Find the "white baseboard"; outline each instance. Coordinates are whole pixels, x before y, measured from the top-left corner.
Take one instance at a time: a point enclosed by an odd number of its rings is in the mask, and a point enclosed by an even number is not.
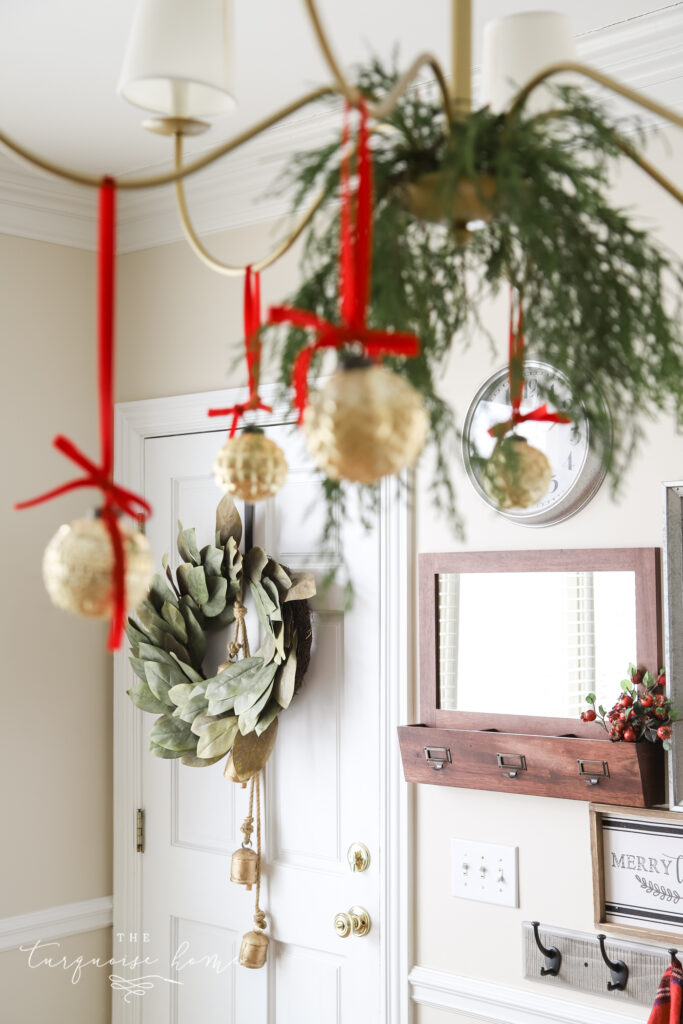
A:
[[[39,941],[48,941],[112,926],[112,897],[108,896],[40,910],[17,916],[0,919],[0,953]]]
[[[612,1010],[602,1009],[531,991],[508,987],[481,980],[466,978],[415,965],[409,975],[412,999],[415,1003],[458,1012],[490,1024],[585,1024],[588,1018],[592,1024],[635,1024],[635,1017]]]

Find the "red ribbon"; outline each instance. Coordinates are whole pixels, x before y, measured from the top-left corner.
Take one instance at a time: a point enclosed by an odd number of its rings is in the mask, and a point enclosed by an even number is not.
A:
[[[240,418],[249,410],[262,410],[270,413],[273,409],[261,402],[258,391],[261,350],[260,331],[261,323],[260,282],[260,274],[253,272],[251,266],[247,266],[245,276],[244,299],[244,317],[245,353],[248,375],[249,399],[244,403],[238,403],[231,407],[223,409],[208,409],[209,417],[232,415],[233,419],[229,434],[230,439],[235,435]]]
[[[520,409],[523,396],[524,380],[524,351],[523,316],[522,303],[518,299],[517,322],[515,327],[514,307],[515,301],[514,291],[511,287],[510,294],[509,364],[509,384],[512,415],[509,419],[490,428],[487,433],[500,440],[518,424],[528,421],[541,421],[570,424],[571,419],[560,413],[550,412],[545,403],[529,413],[521,414]]]
[[[114,650],[120,646],[126,611],[125,588],[125,554],[117,512],[123,512],[142,522],[152,511],[148,502],[133,492],[117,485],[113,479],[113,390],[115,243],[115,181],[105,178],[99,192],[98,310],[98,385],[101,465],[97,465],[81,452],[72,441],[62,435],[57,435],[52,442],[55,448],[84,470],[85,474],[33,499],[16,504],[14,508],[19,510],[35,506],[73,490],[84,487],[94,487],[102,490],[104,502],[99,512],[109,533],[114,557],[113,580],[114,598],[107,649]]]
[[[348,104],[345,109],[342,137],[343,154],[340,172],[340,191],[341,195],[339,272],[340,284],[340,324],[334,324],[310,311],[286,306],[273,307],[269,311],[269,323],[288,323],[293,326],[317,331],[316,340],[301,350],[295,361],[292,374],[294,400],[301,424],[308,397],[308,375],[313,354],[321,348],[339,348],[348,343],[360,343],[366,354],[379,359],[384,353],[412,357],[418,354],[421,342],[414,334],[389,330],[374,330],[367,327],[366,316],[371,270],[373,186],[373,173],[365,102],[361,102],[358,147],[358,185],[354,201],[351,186],[351,154]]]

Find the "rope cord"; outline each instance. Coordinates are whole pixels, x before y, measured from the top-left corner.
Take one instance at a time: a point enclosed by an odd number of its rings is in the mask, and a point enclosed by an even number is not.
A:
[[[255,892],[254,922],[257,928],[264,931],[267,925],[265,912],[259,907],[261,879],[261,815],[260,792],[260,771],[253,778],[256,797],[256,825],[257,847],[257,874]]]

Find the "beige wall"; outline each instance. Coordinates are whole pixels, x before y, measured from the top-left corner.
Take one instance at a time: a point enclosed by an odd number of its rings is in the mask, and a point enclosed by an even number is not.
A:
[[[61,523],[86,512],[94,503],[94,493],[83,491],[21,513],[11,511],[13,501],[28,498],[77,475],[72,465],[50,447],[53,435],[62,431],[87,452],[96,455],[94,262],[91,253],[0,235],[0,307],[2,311],[2,398],[4,499],[0,511],[3,540],[3,593],[1,605],[3,738],[0,747],[0,820],[4,823],[0,840],[0,918],[111,894],[111,694],[110,661],[105,652],[106,627],[75,619],[52,607],[40,579],[43,548]],[[0,984],[8,1021],[73,1021],[96,1024],[106,1019],[103,1002],[99,1016],[89,1012],[90,998],[84,999],[82,1016],[77,1016],[81,990],[55,984],[23,965],[20,954],[0,953]],[[27,1013],[42,998],[54,1005],[54,1016]]]
[[[123,256],[119,262],[119,302],[117,399],[121,401],[213,390],[246,384],[244,361],[234,365],[243,339],[242,314],[243,278],[225,277],[209,270],[183,242]],[[257,260],[272,249],[282,235],[282,226],[264,223],[206,238],[207,247],[219,259],[240,264]],[[269,304],[280,300],[292,290],[297,280],[297,252],[292,252],[264,274],[261,285],[264,317]],[[273,379],[266,351],[262,376],[264,380]]]
[[[2,995],[2,1020],[8,1024],[106,1024],[110,1019],[110,988],[108,978],[111,968],[88,965],[88,961],[97,960],[105,964],[111,956],[111,928],[82,935],[70,936],[40,948],[32,957],[32,963],[38,965],[32,970],[28,965],[28,953],[17,950],[5,952],[0,957],[0,991]],[[40,965],[42,960],[52,959],[53,966]],[[78,960],[85,965],[78,973]]]

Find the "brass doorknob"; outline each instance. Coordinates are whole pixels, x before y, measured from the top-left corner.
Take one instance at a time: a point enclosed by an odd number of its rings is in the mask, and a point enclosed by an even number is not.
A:
[[[352,933],[360,937],[366,936],[370,930],[371,926],[371,921],[369,913],[362,906],[355,906],[349,909],[349,914],[351,921]]]
[[[351,907],[348,913],[341,912],[336,915],[334,921],[334,928],[337,935],[342,938],[345,938],[352,934],[362,937],[369,933],[371,926],[371,920],[367,911],[363,907],[357,906]]]

